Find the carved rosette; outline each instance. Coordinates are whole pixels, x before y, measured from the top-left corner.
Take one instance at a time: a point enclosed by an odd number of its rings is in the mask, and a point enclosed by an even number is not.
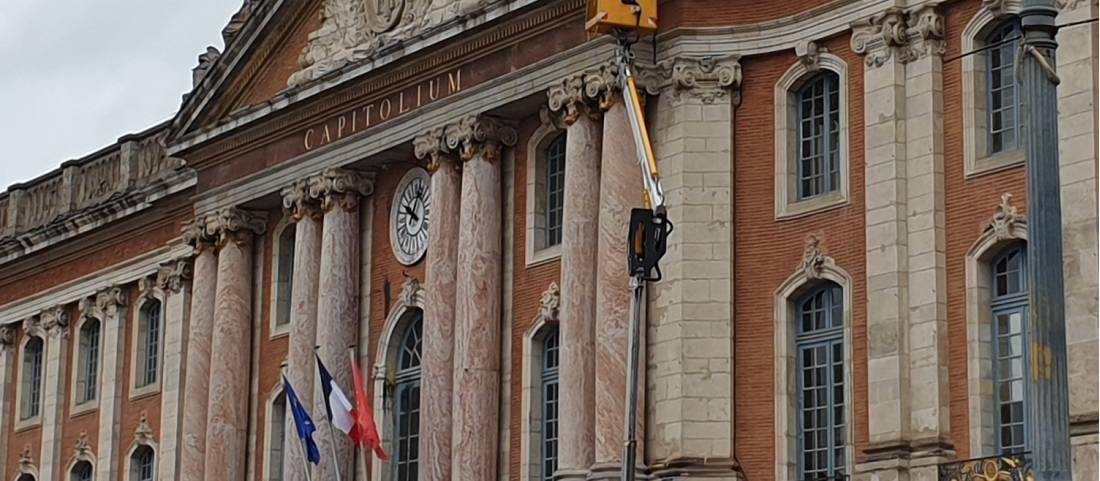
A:
[[[449,151],[457,152],[461,161],[468,161],[479,155],[487,161],[494,161],[498,159],[502,146],[514,146],[517,141],[517,133],[515,128],[494,117],[482,115],[473,115],[462,118],[458,123],[448,125],[445,129],[445,137],[446,147]]]
[[[802,271],[808,279],[820,279],[826,258],[820,246],[820,239],[815,235],[809,235],[806,240],[801,265]]]
[[[294,221],[298,221],[307,216],[315,220],[320,219],[322,214],[321,209],[320,202],[309,195],[309,184],[307,180],[299,180],[281,190],[283,208],[285,213],[289,215]]]
[[[540,301],[539,311],[536,322],[555,322],[559,320],[560,296],[560,288],[556,282],[551,282],[547,288],[542,294]]]
[[[1001,201],[990,221],[989,228],[998,240],[1006,240],[1016,238],[1014,231],[1016,223],[1023,220],[1015,206],[1011,205],[1012,194],[1006,192],[1001,195]]]
[[[245,245],[253,235],[262,235],[266,229],[266,218],[257,213],[233,207],[229,207],[204,216],[205,230],[208,236],[214,240],[214,245],[218,248],[224,247],[231,241],[239,245]]]
[[[618,66],[611,64],[605,64],[596,68],[568,76],[547,91],[549,111],[560,115],[566,126],[571,125],[578,119],[579,115],[587,115],[595,120],[613,105],[615,93],[619,91],[618,74]]]
[[[651,95],[657,95],[664,90],[669,90],[677,96],[687,93],[700,99],[705,103],[713,103],[728,96],[731,91],[739,90],[743,78],[738,54],[720,57],[677,57],[659,62],[654,66],[640,68],[637,75],[639,86]]]
[[[907,12],[893,7],[882,13],[852,24],[851,46],[853,51],[864,56],[866,65],[871,68],[882,66],[893,57],[903,63],[931,55],[943,55],[945,48],[945,29],[943,16],[936,11],[935,5],[925,5]]]
[[[414,153],[415,157],[419,160],[427,159],[427,163],[426,168],[429,173],[435,173],[439,168],[444,158],[448,157],[451,153],[446,144],[445,129],[442,127],[436,127],[424,131],[413,139]],[[456,163],[452,163],[457,168],[460,164]]]
[[[328,212],[338,206],[344,210],[349,212],[357,208],[360,197],[369,195],[373,193],[374,175],[358,171],[340,168],[329,168],[307,180],[309,197],[319,201],[323,212]]]

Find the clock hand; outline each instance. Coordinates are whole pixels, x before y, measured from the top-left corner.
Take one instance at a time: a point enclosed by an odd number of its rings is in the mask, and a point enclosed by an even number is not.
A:
[[[411,208],[407,206],[403,206],[406,213],[412,217],[414,221],[419,222],[420,218],[416,214]]]

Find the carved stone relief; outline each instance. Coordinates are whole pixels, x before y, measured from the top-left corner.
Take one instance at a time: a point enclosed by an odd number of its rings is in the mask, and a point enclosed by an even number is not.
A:
[[[536,324],[539,322],[555,322],[559,320],[560,296],[560,290],[557,282],[551,282],[547,288],[542,294],[540,301],[539,313],[536,319]]]
[[[576,121],[579,115],[587,115],[594,119],[598,119],[601,114],[610,108],[614,100],[614,94],[619,91],[618,78],[619,69],[616,65],[608,63],[597,68],[565,77],[559,84],[548,89],[547,93],[549,110],[560,115],[566,126],[570,125]]]
[[[397,299],[406,306],[414,306],[417,304],[416,300],[422,289],[419,280],[412,276],[406,274]]]
[[[686,93],[698,97],[705,103],[711,103],[727,97],[731,91],[739,90],[742,79],[741,67],[738,54],[721,57],[678,57],[662,61],[654,66],[638,68],[638,86],[650,95],[657,95],[662,91],[668,89],[676,96]]]
[[[202,221],[204,225],[202,231],[206,238],[213,239],[215,246],[223,246],[231,241],[241,244],[245,242],[253,235],[259,235],[264,233],[266,229],[266,220],[263,216],[253,212],[231,207],[223,209],[203,217]]]
[[[374,178],[373,173],[340,168],[329,168],[319,174],[312,176],[307,180],[309,197],[320,201],[321,210],[326,212],[338,206],[347,211],[353,210],[358,204],[359,198],[373,194]]]
[[[493,161],[498,158],[502,146],[513,146],[517,141],[517,132],[515,128],[496,118],[482,115],[473,115],[462,118],[459,122],[445,126],[445,140],[447,149],[453,152],[457,152],[460,159],[466,161],[473,159],[476,155],[480,155],[487,160]]]
[[[427,130],[413,138],[414,155],[419,160],[428,159],[426,168],[429,173],[433,173],[439,168],[441,157],[450,154],[450,150],[446,147],[445,130],[443,127],[436,127]],[[460,163],[452,163],[456,168],[460,168]]]
[[[1011,204],[1012,193],[1005,193],[1001,194],[1001,201],[990,221],[989,229],[991,229],[998,240],[1004,240],[1016,238],[1013,232],[1016,224],[1023,219],[1018,213],[1018,209]]]
[[[14,328],[9,325],[0,326],[0,352],[1,352],[14,346]]]
[[[930,55],[943,55],[945,48],[945,29],[943,16],[939,14],[934,5],[926,5],[907,12],[893,7],[882,13],[852,24],[851,46],[853,51],[864,56],[866,65],[871,68],[882,66],[893,57],[904,63]]]
[[[803,259],[801,263],[801,268],[806,277],[810,279],[820,279],[826,258],[820,246],[820,239],[815,235],[809,235],[806,240],[806,244],[804,248]]]
[[[295,222],[307,216],[316,219],[320,219],[321,215],[321,210],[319,201],[309,196],[309,185],[307,180],[302,179],[295,182],[281,191],[283,202],[283,209]]]
[[[826,48],[818,45],[814,40],[801,40],[795,44],[795,53],[801,63],[808,71],[813,72],[818,70],[820,66],[820,54],[828,52]]]

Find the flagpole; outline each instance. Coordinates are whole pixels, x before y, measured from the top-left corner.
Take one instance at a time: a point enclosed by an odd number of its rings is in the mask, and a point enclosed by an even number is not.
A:
[[[331,416],[326,408],[326,418],[328,419],[330,443],[330,452],[333,457],[336,476],[336,481],[341,481],[341,465],[336,450],[336,441],[334,433],[334,428]],[[318,385],[324,382],[320,377],[320,372],[319,368],[314,370],[317,373]],[[315,346],[315,356],[319,359],[319,352],[320,345]],[[328,399],[323,399],[323,402],[328,402]]]
[[[305,447],[305,439],[299,437],[299,448],[302,454],[303,468],[305,472],[305,476],[307,481],[312,481],[309,458]]]

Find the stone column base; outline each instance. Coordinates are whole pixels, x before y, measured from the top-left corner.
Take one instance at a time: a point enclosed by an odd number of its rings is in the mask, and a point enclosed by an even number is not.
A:
[[[730,459],[714,458],[700,458],[681,457],[655,462],[650,468],[650,476],[654,479],[673,481],[704,480],[743,481],[744,478],[736,462]]]
[[[555,472],[554,481],[580,481],[587,480],[589,475],[589,470],[585,469],[559,469]]]
[[[592,466],[587,478],[588,481],[622,481],[622,468],[620,464],[612,462],[598,463]],[[653,479],[647,473],[644,465],[640,465],[635,468],[636,480],[648,480]]]

